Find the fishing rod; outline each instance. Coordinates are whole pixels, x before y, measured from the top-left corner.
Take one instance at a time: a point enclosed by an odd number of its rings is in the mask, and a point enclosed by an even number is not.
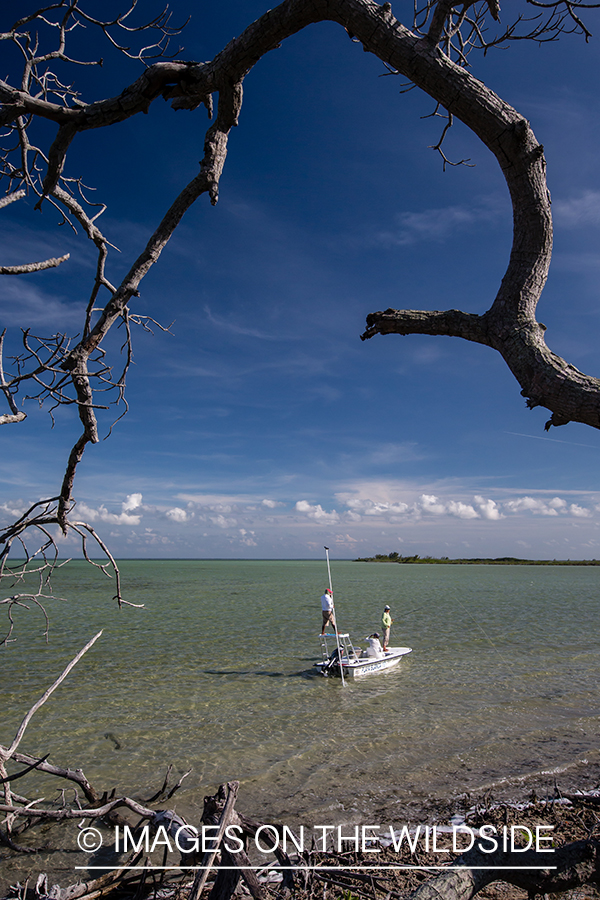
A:
[[[420,610],[425,608],[429,604],[423,604],[418,607],[412,609],[406,612],[402,611],[402,615],[404,616],[409,615]]]
[[[427,607],[429,604],[421,604],[420,606],[412,609],[406,612],[401,610],[401,614],[403,618],[411,614]],[[367,634],[364,639],[365,641],[371,636]]]
[[[337,619],[335,611],[335,606],[333,598],[333,594],[329,554],[329,548],[325,546],[328,575],[329,585],[331,594],[334,623],[334,627],[336,639],[339,666],[342,683],[345,687],[345,681],[342,662],[342,656],[337,625]]]

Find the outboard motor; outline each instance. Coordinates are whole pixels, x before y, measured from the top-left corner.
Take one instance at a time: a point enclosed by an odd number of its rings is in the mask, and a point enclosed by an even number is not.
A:
[[[321,673],[326,677],[333,673],[334,668],[339,668],[339,652],[337,646],[330,655],[328,660],[326,664],[322,666]]]

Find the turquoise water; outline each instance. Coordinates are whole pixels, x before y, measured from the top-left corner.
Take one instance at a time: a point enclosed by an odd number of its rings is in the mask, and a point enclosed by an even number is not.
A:
[[[390,816],[406,803],[486,788],[505,779],[558,770],[583,760],[598,761],[600,648],[597,633],[600,568],[375,565],[332,561],[338,624],[358,640],[378,627],[383,604],[390,603],[395,620],[391,643],[415,648],[397,668],[348,685],[311,675],[312,662],[319,658],[320,595],[327,583],[325,563],[300,561],[122,561],[125,596],[146,608],[116,610],[109,581],[83,561],[70,563],[55,579],[55,599],[47,604],[52,626],[49,645],[43,640],[43,619],[37,610],[16,610],[16,641],[0,652],[3,706],[1,743],[9,743],[25,712],[87,640],[102,627],[103,636],[31,722],[20,749],[45,756],[57,764],[81,768],[97,787],[146,798],[158,788],[170,763],[177,774],[193,769],[175,798],[178,811],[195,817],[204,795],[229,778],[241,780],[239,806],[256,817],[311,821],[365,821],[374,814]]]

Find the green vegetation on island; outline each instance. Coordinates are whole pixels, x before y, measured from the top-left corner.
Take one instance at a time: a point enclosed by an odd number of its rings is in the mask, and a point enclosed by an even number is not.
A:
[[[463,558],[451,559],[447,557],[436,558],[428,556],[422,557],[417,554],[409,556],[403,556],[394,551],[387,554],[377,554],[372,557],[358,558],[352,561],[361,562],[376,562],[410,564],[436,564],[459,565],[532,565],[555,566],[595,566],[600,565],[600,560],[562,560],[558,559],[535,560],[510,557],[488,558]]]

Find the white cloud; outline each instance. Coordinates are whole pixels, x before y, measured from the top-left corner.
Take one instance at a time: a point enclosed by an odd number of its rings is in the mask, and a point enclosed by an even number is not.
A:
[[[595,225],[600,225],[600,191],[587,190],[578,197],[574,197],[568,200],[554,200],[552,208],[554,217],[558,224],[568,227],[573,227]]]
[[[347,515],[357,515],[357,520],[361,520],[358,512],[368,516],[403,515],[412,511],[412,507],[405,503],[397,503],[381,501],[377,501],[366,498],[348,498],[345,502],[352,512]],[[340,500],[345,495],[337,495]]]
[[[0,510],[7,513],[10,517],[17,518],[21,516],[26,512],[27,506],[22,503],[22,501],[13,501],[13,503],[9,505],[9,503],[4,503],[0,505]]]
[[[379,518],[393,524],[409,520],[417,521],[423,517],[434,517],[440,519],[451,517],[466,520],[480,519],[491,523],[501,521],[507,516],[543,516],[547,517],[570,516],[589,519],[593,514],[584,504],[569,503],[557,495],[548,501],[543,497],[525,495],[512,499],[493,499],[476,493],[471,502],[466,498],[454,495],[445,487],[435,493],[425,492],[416,497],[413,485],[396,482],[365,482],[354,485],[352,489],[335,494],[336,499],[348,508],[344,516],[346,521],[366,521],[370,518]],[[600,513],[600,503],[595,509]]]
[[[459,231],[466,231],[482,223],[496,221],[504,212],[503,208],[496,198],[490,197],[482,200],[478,205],[468,206],[457,205],[440,208],[434,208],[420,212],[403,212],[396,217],[397,229],[382,232],[377,236],[380,242],[388,246],[405,245],[424,240],[431,241],[442,241]]]
[[[333,524],[338,522],[340,518],[337,512],[334,510],[330,513],[326,512],[321,506],[320,504],[312,505],[304,500],[296,502],[295,507],[298,512],[304,513],[310,518],[322,524]]]
[[[558,509],[562,509],[566,508],[567,504],[565,500],[561,498],[556,497],[548,502],[548,506],[552,508]]]
[[[480,518],[479,514],[472,505],[454,500],[440,501],[437,496],[423,494],[419,499],[419,507],[425,514],[439,516],[447,515],[464,519]]]
[[[127,495],[126,500],[122,504],[122,508],[124,512],[128,512],[140,507],[142,503],[142,493],[134,493]]]
[[[254,539],[255,535],[255,531],[247,531],[243,528],[239,528],[240,537],[240,541],[243,545],[248,546],[258,546],[258,542]]]
[[[78,502],[76,509],[76,516],[88,522],[94,522],[99,521],[107,523],[123,525],[139,525],[141,520],[141,515],[131,515],[125,512],[118,514],[109,513],[104,504],[96,509],[83,502]]]
[[[419,499],[420,508],[427,514],[440,516],[445,514],[447,510],[444,503],[439,502],[438,497],[434,495],[429,495],[423,494]]]
[[[558,516],[558,511],[556,505],[551,506],[543,500],[534,498],[530,496],[525,496],[515,500],[507,501],[504,505],[507,510],[511,512],[529,511],[535,514]]]
[[[465,555],[464,546],[470,546],[469,556],[519,555],[519,539],[531,544],[529,554],[545,559],[550,540],[559,540],[567,527],[571,535],[577,525],[577,551],[573,543],[569,548],[570,558],[588,558],[593,555],[584,542],[598,541],[597,530],[600,523],[600,493],[567,493],[563,496],[547,491],[509,493],[499,487],[473,493],[454,480],[420,484],[413,480],[375,479],[345,483],[331,498],[331,484],[324,485],[321,493],[310,492],[311,500],[290,498],[291,483],[282,494],[280,485],[274,497],[260,493],[221,493],[174,494],[165,485],[164,494],[148,503],[148,491],[124,493],[117,503],[79,501],[74,517],[99,527],[104,538],[112,531],[111,549],[126,556],[134,555],[137,546],[141,556],[146,546],[164,547],[158,555],[205,557],[228,555],[290,558],[316,555],[322,542],[338,548],[341,558],[383,552],[402,541],[406,552],[454,557]],[[5,498],[0,508],[3,518],[14,517],[31,504],[32,500]]]
[[[334,543],[339,546],[340,545],[351,545],[359,543],[359,539],[356,538],[347,533],[345,534],[336,534],[334,538]]]
[[[228,319],[213,313],[208,305],[205,305],[204,311],[209,322],[219,328],[233,333],[257,338],[262,340],[273,341],[278,340],[278,338],[252,327],[244,327],[237,321],[230,318]]]
[[[475,495],[474,501],[478,508],[482,518],[492,521],[502,519],[502,515],[495,501],[491,499],[485,499],[479,495]]]
[[[263,506],[270,509],[283,505],[281,502],[267,499],[262,499],[254,495],[244,494],[200,494],[178,493],[175,499],[186,501],[189,507],[194,507],[224,514],[230,513],[239,509],[256,509],[256,506]]]
[[[573,503],[569,507],[569,511],[573,516],[578,517],[584,518],[591,517],[592,513],[587,509]]]
[[[448,504],[448,511],[450,515],[465,519],[479,518],[479,513],[471,505],[465,504],[459,501],[450,501]]]
[[[209,517],[211,522],[216,525],[220,528],[225,529],[231,527],[237,526],[237,519],[233,518],[226,518],[224,515],[220,514],[221,515]]]
[[[188,520],[188,515],[186,511],[178,507],[175,507],[167,510],[166,515],[168,518],[175,522],[184,522]]]
[[[503,506],[506,511],[511,513],[530,512],[535,515],[551,516],[568,515],[579,518],[590,518],[593,514],[591,510],[579,504],[575,503],[568,504],[563,498],[555,497],[548,501],[541,498],[536,498],[526,495],[513,500],[506,501]],[[596,506],[596,510],[600,511],[600,507]]]
[[[70,331],[80,327],[81,309],[77,304],[70,304],[27,282],[6,279],[1,282],[0,293],[0,313],[4,324],[10,326],[38,328],[42,326]]]

